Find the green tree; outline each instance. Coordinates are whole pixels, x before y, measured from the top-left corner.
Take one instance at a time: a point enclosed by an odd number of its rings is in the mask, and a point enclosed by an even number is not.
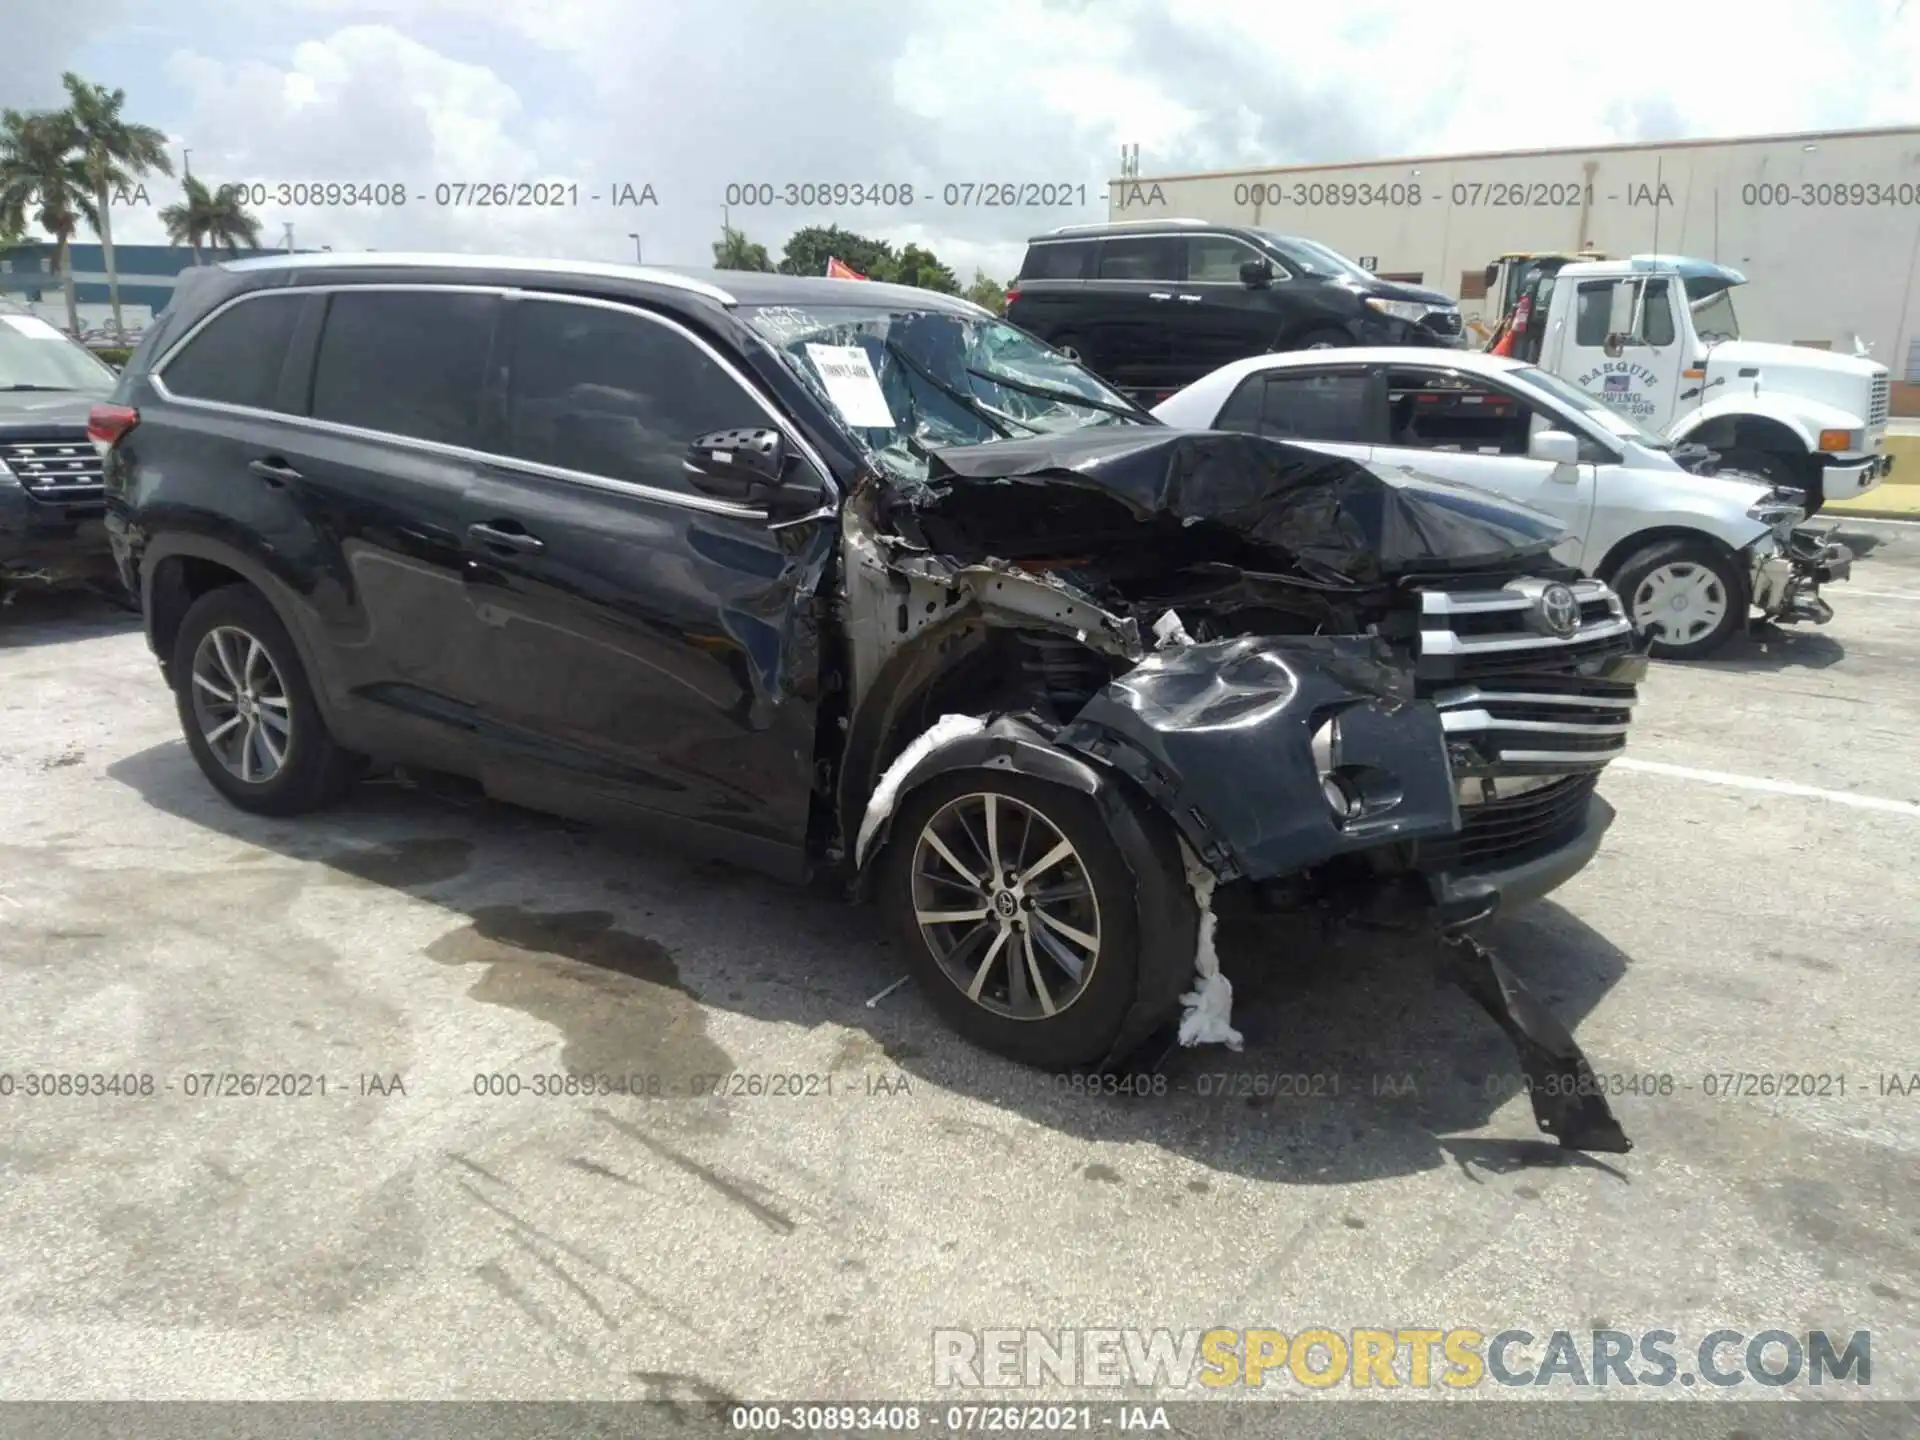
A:
[[[966,299],[999,315],[1004,315],[1006,302],[1005,287],[990,278],[981,270],[976,268],[974,279],[964,294]]]
[[[201,247],[224,248],[235,254],[243,241],[249,249],[258,246],[260,223],[245,210],[232,189],[212,191],[198,178],[188,174],[183,177],[184,201],[164,208],[158,215],[172,244],[188,244],[192,248],[196,264],[202,263]]]
[[[889,275],[881,278],[946,294],[958,295],[961,289],[952,271],[938,260],[932,252],[914,244],[908,244],[901,252]]]
[[[809,226],[796,231],[787,241],[777,269],[784,274],[819,276],[825,275],[828,258],[834,257],[874,280],[889,279],[897,259],[892,248],[886,243],[832,226]]]
[[[88,83],[72,71],[62,75],[70,100],[69,109],[82,162],[91,188],[95,214],[94,227],[101,241],[115,333],[124,334],[115,252],[111,231],[109,195],[112,189],[130,187],[154,169],[171,177],[171,164],[165,152],[165,136],[158,129],[122,119],[125,91]]]
[[[775,269],[765,245],[749,241],[744,232],[723,224],[723,238],[712,245],[715,267],[719,269],[769,272]]]
[[[70,242],[83,223],[98,229],[99,222],[88,175],[77,152],[78,138],[71,116],[62,111],[26,114],[10,109],[0,112],[0,231],[24,229],[29,217],[55,241],[55,272],[63,277],[70,331],[77,334],[80,328],[70,260]]]

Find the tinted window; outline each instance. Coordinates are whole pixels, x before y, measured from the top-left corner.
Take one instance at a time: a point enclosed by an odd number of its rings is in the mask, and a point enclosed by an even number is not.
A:
[[[1272,438],[1368,443],[1373,435],[1368,399],[1373,392],[1368,377],[1362,373],[1321,375],[1269,375],[1264,395],[1260,432]]]
[[[1222,236],[1193,236],[1186,240],[1187,280],[1197,282],[1225,282],[1240,283],[1240,268],[1242,264],[1262,258],[1252,248],[1230,237]]]
[[[1477,453],[1524,454],[1527,449],[1531,411],[1515,397],[1469,376],[1418,370],[1394,370],[1389,373],[1388,401],[1389,405],[1388,444],[1414,448],[1445,449]]]
[[[1086,277],[1089,258],[1094,248],[1094,242],[1049,243],[1030,245],[1021,273],[1021,279],[1080,279]]]
[[[1655,279],[1647,282],[1643,295],[1644,315],[1642,334],[1647,344],[1654,347],[1663,347],[1675,343],[1676,334],[1669,289],[1669,280]]]
[[[1256,434],[1263,433],[1261,427],[1267,378],[1265,374],[1256,373],[1242,381],[1215,418],[1212,429]]]
[[[1099,277],[1103,279],[1173,280],[1180,257],[1178,247],[1181,242],[1173,238],[1127,237],[1107,239],[1102,246],[1099,265]]]
[[[508,399],[507,453],[525,460],[666,490],[687,491],[682,462],[691,440],[718,429],[768,424],[761,406],[700,348],[666,325],[603,307],[551,302],[524,302],[516,306]]]
[[[1577,292],[1576,321],[1576,344],[1583,347],[1600,347],[1604,345],[1608,331],[1613,281],[1594,281],[1581,283]]]
[[[166,388],[176,395],[262,409],[273,408],[282,367],[303,296],[264,296],[240,301],[211,321],[165,366],[162,376]]]
[[[474,445],[479,402],[497,299],[480,293],[369,292],[332,295],[316,360],[311,413],[315,418],[429,441],[466,446]]]

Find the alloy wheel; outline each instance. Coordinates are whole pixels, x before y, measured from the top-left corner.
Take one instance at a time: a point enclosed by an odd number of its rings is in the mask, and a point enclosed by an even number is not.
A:
[[[957,796],[933,814],[920,831],[911,865],[912,904],[921,935],[944,976],[972,1001],[996,1015],[1018,1020],[1044,1020],[1063,1012],[1085,992],[1101,954],[1101,918],[1092,880],[1077,849],[1041,810],[1006,794],[983,792]]]
[[[209,630],[195,650],[191,671],[192,710],[208,749],[229,773],[246,784],[265,784],[281,773],[292,737],[292,711],[285,684],[264,644],[256,637],[237,627],[219,626]]]
[[[1726,616],[1730,602],[1724,582],[1710,567],[1694,561],[1676,561],[1650,570],[1635,589],[1631,604],[1633,620],[1638,628],[1651,632],[1656,640],[1673,646],[1687,645],[1715,632]]]

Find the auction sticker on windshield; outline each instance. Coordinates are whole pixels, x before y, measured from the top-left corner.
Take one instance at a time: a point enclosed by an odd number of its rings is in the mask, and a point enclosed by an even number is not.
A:
[[[896,428],[897,422],[891,413],[868,356],[861,347],[808,344],[806,349],[834,404],[848,424],[860,428]]]
[[[26,336],[36,339],[60,341],[64,338],[60,331],[45,321],[35,316],[0,315],[0,320]]]

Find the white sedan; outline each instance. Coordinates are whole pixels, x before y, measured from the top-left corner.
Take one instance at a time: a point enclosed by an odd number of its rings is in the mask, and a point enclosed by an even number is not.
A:
[[[1774,621],[1825,623],[1832,611],[1818,595],[1819,583],[1847,576],[1849,553],[1799,526],[1804,511],[1757,478],[1740,475],[1699,476],[1675,461],[1671,444],[1540,368],[1489,354],[1362,347],[1263,355],[1228,364],[1160,403],[1152,413],[1172,426],[1249,432],[1498,493],[1560,518],[1570,531],[1557,555],[1614,587],[1659,657],[1691,660],[1712,653],[1746,622],[1753,606]]]

